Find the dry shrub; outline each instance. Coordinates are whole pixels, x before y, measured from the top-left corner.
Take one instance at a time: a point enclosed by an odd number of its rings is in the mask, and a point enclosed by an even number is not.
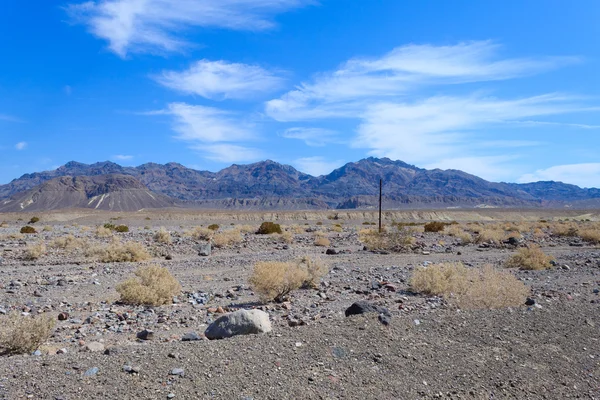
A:
[[[213,231],[218,231],[220,227],[219,226],[218,224],[210,224],[207,228]]]
[[[304,227],[300,225],[293,225],[290,227],[290,231],[295,234],[300,234],[305,233],[305,227]]]
[[[592,228],[587,228],[585,229],[581,229],[579,232],[579,237],[585,241],[595,244],[600,244],[600,230]]]
[[[550,230],[552,235],[556,236],[567,237],[574,237],[578,235],[578,225],[575,223],[568,223],[570,222],[565,223],[561,222],[562,223],[556,223],[551,225]]]
[[[49,338],[54,327],[55,319],[48,315],[42,315],[35,317],[25,316],[21,316],[17,314],[12,314],[2,322],[2,330],[0,334],[0,347],[5,354],[26,354],[34,351]]]
[[[87,243],[84,239],[80,239],[76,238],[71,234],[63,237],[56,238],[48,245],[52,248],[55,248],[67,250],[73,250],[79,248],[86,248]]]
[[[335,225],[331,228],[332,230],[332,231],[340,233],[343,232],[343,229],[341,225],[337,224]]]
[[[282,302],[292,290],[299,289],[308,278],[307,271],[298,264],[291,262],[263,261],[265,262],[258,262],[254,265],[254,269],[249,281],[250,284],[257,293],[262,301],[267,302],[271,301]]]
[[[251,225],[242,225],[238,227],[239,231],[244,234],[247,233],[252,233],[256,231],[256,228]]]
[[[196,227],[191,231],[186,232],[190,235],[190,236],[196,240],[208,241],[209,240],[213,237],[215,233],[213,230],[198,226],[200,227]]]
[[[294,235],[289,231],[285,231],[279,236],[281,236],[281,240],[285,243],[290,244],[294,241]]]
[[[313,259],[309,257],[305,256],[299,262],[299,267],[306,269],[307,277],[303,283],[303,287],[307,287],[314,288],[318,287],[318,283],[322,277],[328,273],[328,266],[319,259],[317,258]]]
[[[88,232],[91,228],[88,226],[81,226],[80,229],[81,232]]]
[[[98,238],[102,238],[111,237],[113,236],[113,233],[111,229],[103,226],[98,226],[96,229],[95,234]]]
[[[452,237],[454,237],[461,240],[462,244],[467,244],[472,243],[473,239],[470,233],[466,231],[459,225],[451,225],[447,230],[448,235]]]
[[[475,242],[479,244],[482,243],[490,243],[499,244],[506,238],[506,234],[503,230],[496,228],[487,228],[485,229],[481,229],[476,237]]]
[[[45,244],[40,242],[40,243],[33,244],[28,246],[25,250],[24,256],[23,256],[25,260],[33,261],[38,259],[46,252],[46,248]]]
[[[49,232],[53,231],[53,227],[48,225],[47,225],[43,227],[43,231],[45,232]]]
[[[317,237],[315,240],[314,244],[315,246],[326,247],[330,246],[331,243],[329,239],[325,237]]]
[[[111,243],[105,246],[89,247],[86,252],[86,256],[91,257],[97,257],[99,261],[107,263],[110,262],[133,262],[144,261],[150,259],[150,256],[146,249],[142,244],[135,242],[131,242],[121,243],[118,239],[114,239]]]
[[[117,285],[116,289],[120,296],[120,301],[127,304],[156,306],[171,303],[174,296],[178,295],[181,291],[181,285],[166,268],[155,266],[145,266],[138,269],[134,272],[136,277],[131,278]]]
[[[493,309],[523,304],[530,290],[524,284],[511,274],[505,271],[498,271],[488,264],[479,270],[467,268],[461,263],[451,263],[449,264],[440,264],[417,268],[411,277],[410,284],[415,291],[431,295],[442,296],[462,308],[474,308]]]
[[[359,239],[369,250],[383,250],[400,252],[405,250],[414,244],[415,240],[408,231],[404,229],[400,229],[396,231],[379,233],[378,230],[372,229],[361,229],[359,232]]]
[[[5,240],[22,240],[26,237],[22,234],[18,233],[9,233],[11,234],[4,235],[2,239]]]
[[[172,243],[172,239],[170,233],[163,227],[161,227],[154,235],[154,240],[159,243],[167,244],[171,244]]]
[[[243,239],[238,228],[218,233],[213,236],[212,241],[216,248],[220,248],[236,244],[241,243]]]
[[[115,227],[114,230],[119,233],[124,233],[129,232],[129,227],[126,225],[119,225]]]
[[[508,268],[519,268],[525,270],[541,270],[550,268],[553,257],[546,255],[538,245],[532,245],[527,248],[522,248],[515,254],[508,259],[504,265]]]
[[[4,221],[0,223],[0,228],[8,228],[9,226],[8,222]]]
[[[545,237],[546,236],[545,232],[541,229],[539,228],[535,228],[533,231],[533,236],[536,238],[540,239]]]

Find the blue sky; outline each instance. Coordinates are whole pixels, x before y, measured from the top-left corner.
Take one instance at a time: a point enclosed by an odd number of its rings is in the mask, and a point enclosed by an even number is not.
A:
[[[563,1],[543,0],[435,1],[357,0],[97,0],[93,1],[5,0],[0,3],[0,184],[26,173],[51,169],[72,160],[88,163],[111,160],[124,165],[176,161],[192,168],[216,171],[230,164],[272,159],[317,176],[345,164],[368,156],[389,157],[427,168],[460,169],[494,181],[524,182],[540,180],[558,180],[586,187],[600,187],[600,2],[593,0]]]

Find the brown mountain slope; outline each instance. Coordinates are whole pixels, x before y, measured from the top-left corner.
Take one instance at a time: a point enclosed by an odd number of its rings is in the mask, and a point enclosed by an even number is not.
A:
[[[161,208],[174,206],[173,201],[165,196],[154,193],[134,178],[126,175],[110,174],[106,175],[69,177],[69,176],[55,178],[24,192],[18,193],[7,200],[0,201],[0,212],[37,211],[42,211],[69,208],[90,208],[102,210],[123,211],[135,211],[150,208]]]

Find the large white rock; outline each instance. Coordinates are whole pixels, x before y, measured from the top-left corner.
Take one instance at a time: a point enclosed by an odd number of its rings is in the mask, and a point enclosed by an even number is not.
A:
[[[222,316],[209,325],[205,332],[205,336],[209,339],[219,339],[228,338],[237,335],[256,334],[270,332],[272,329],[268,314],[260,310],[239,310]]]

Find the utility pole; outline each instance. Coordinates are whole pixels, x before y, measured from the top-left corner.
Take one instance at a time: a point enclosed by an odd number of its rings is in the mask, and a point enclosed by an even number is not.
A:
[[[380,179],[379,192],[379,232],[381,235],[382,231],[382,179]]]

